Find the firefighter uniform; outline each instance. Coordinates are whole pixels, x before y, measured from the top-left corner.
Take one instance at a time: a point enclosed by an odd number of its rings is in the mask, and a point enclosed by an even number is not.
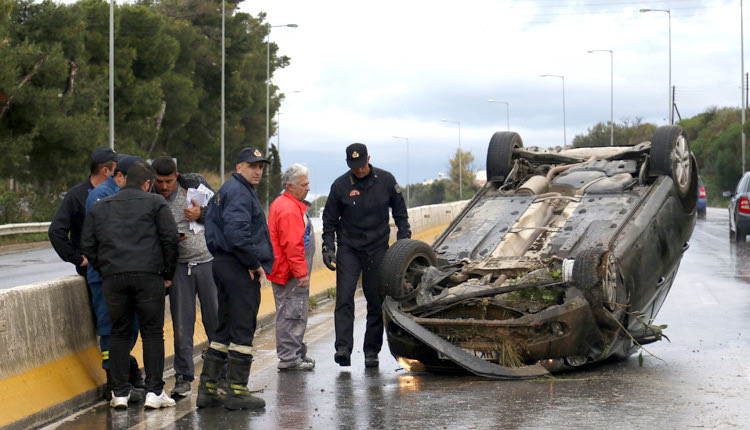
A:
[[[353,348],[354,297],[358,279],[362,274],[362,286],[367,302],[367,321],[363,347],[366,367],[377,366],[377,356],[382,346],[383,336],[383,323],[381,305],[377,283],[377,271],[388,247],[390,231],[389,222],[389,208],[398,229],[397,239],[411,238],[406,205],[399,186],[392,174],[369,164],[365,144],[352,144],[347,149],[347,161],[352,170],[336,179],[330,189],[323,215],[323,244],[324,262],[326,253],[331,254],[338,247],[336,254],[336,304],[334,316],[336,337],[335,344],[336,351],[335,360],[342,366],[350,365],[349,357]],[[355,166],[363,169],[364,164],[370,167],[364,177],[358,177],[354,173]],[[366,163],[356,164],[358,158]]]

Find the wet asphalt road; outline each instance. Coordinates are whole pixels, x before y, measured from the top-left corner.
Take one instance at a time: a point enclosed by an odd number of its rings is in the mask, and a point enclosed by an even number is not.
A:
[[[63,277],[76,274],[75,268],[72,264],[62,261],[49,244],[35,244],[35,248],[14,252],[0,253],[0,290]]]
[[[710,209],[708,220],[698,222],[671,292],[655,322],[670,325],[664,332],[672,340],[647,345],[642,368],[635,355],[625,362],[615,362],[550,378],[528,381],[498,381],[469,376],[445,376],[409,373],[401,369],[384,344],[379,370],[364,369],[361,347],[354,350],[351,368],[342,368],[333,363],[333,340],[332,303],[325,303],[312,315],[306,336],[310,356],[318,361],[314,372],[288,373],[277,372],[272,326],[257,333],[257,352],[249,386],[268,402],[265,411],[257,412],[195,409],[195,396],[179,401],[176,408],[145,412],[141,406],[117,413],[101,403],[52,427],[63,429],[93,428],[244,429],[394,429],[497,429],[589,428],[594,429],[737,429],[750,427],[750,309],[750,245],[729,242],[725,209]],[[359,296],[355,341],[362,341],[364,300]],[[169,378],[166,389],[174,383]]]

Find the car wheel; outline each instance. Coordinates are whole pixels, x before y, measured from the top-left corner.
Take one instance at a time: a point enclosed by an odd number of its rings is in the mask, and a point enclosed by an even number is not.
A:
[[[379,291],[381,298],[389,296],[398,301],[406,300],[412,297],[418,286],[425,271],[428,267],[436,265],[436,256],[433,249],[426,243],[418,240],[408,239],[397,240],[387,251],[380,266],[380,273]]]
[[[573,266],[573,284],[580,289],[590,304],[592,312],[597,323],[602,327],[613,330],[619,328],[618,321],[622,320],[624,313],[623,307],[627,304],[623,285],[618,285],[615,261],[611,253],[605,253],[601,249],[591,248],[585,250],[576,256]],[[604,280],[599,274],[605,275]]]
[[[686,197],[692,190],[697,196],[697,190],[693,190],[693,163],[690,148],[681,126],[662,126],[657,129],[651,141],[650,156],[650,176],[658,176],[663,175],[670,176],[674,181],[681,199]]]
[[[701,209],[703,210],[699,210],[697,216],[698,214],[698,218],[704,220],[706,219],[706,209]]]
[[[489,143],[487,154],[486,166],[487,172],[487,179],[489,180],[495,177],[500,177],[505,178],[511,170],[513,165],[513,149],[524,147],[522,141],[519,135],[514,132],[495,132]]]
[[[742,243],[746,242],[746,238],[747,232],[743,229],[739,225],[735,223],[735,234],[734,238],[737,243]]]

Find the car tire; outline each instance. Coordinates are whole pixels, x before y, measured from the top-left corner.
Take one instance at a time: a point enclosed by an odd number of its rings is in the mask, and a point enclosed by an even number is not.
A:
[[[697,215],[699,219],[705,220],[706,218],[706,209],[701,209],[703,210],[698,210],[698,211]]]
[[[747,232],[743,229],[736,223],[735,224],[735,229],[734,240],[738,243],[745,243],[746,241]]]
[[[690,148],[682,127],[673,125],[659,127],[652,138],[650,152],[650,176],[657,176],[665,175],[672,178],[676,186],[680,198],[685,199],[692,192],[694,197],[697,201],[697,189],[693,189],[697,182],[697,175],[695,171]]]
[[[624,315],[623,307],[625,300],[621,291],[623,287],[615,284],[614,297],[604,297],[604,290],[600,274],[602,259],[606,253],[600,249],[594,248],[588,248],[577,255],[574,261],[572,275],[574,285],[583,292],[585,298],[589,301],[593,316],[599,326],[607,329],[615,330],[621,326],[617,322],[622,320]],[[605,308],[605,302],[614,305],[611,311]]]
[[[379,292],[381,299],[389,296],[398,301],[406,300],[412,297],[423,274],[423,270],[430,266],[435,266],[437,262],[435,252],[427,243],[412,239],[402,239],[394,243],[386,252],[381,264],[379,272]]]
[[[505,179],[513,166],[513,150],[517,148],[522,148],[523,144],[519,135],[514,132],[495,132],[489,143],[486,162],[487,176],[488,181],[494,178],[501,178]]]

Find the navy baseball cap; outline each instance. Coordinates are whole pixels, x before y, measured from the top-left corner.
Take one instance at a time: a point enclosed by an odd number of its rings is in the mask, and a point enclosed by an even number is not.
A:
[[[126,175],[129,168],[138,161],[143,161],[142,157],[131,155],[123,155],[117,165],[115,169],[115,173],[120,172]]]
[[[117,153],[112,149],[108,147],[98,147],[92,152],[91,157],[93,163],[98,164],[104,164],[113,161],[118,162],[122,159],[123,155]]]
[[[365,145],[361,143],[353,143],[346,148],[346,157],[347,165],[351,168],[356,169],[364,167],[368,162],[368,154],[367,149]]]
[[[267,160],[259,149],[250,147],[246,147],[239,152],[237,159],[237,164],[243,162],[252,163],[260,161],[270,164],[270,161]]]

